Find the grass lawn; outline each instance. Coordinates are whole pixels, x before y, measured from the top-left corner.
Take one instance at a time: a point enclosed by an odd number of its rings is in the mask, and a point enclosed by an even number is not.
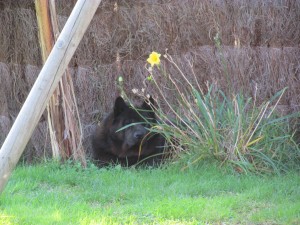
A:
[[[280,176],[250,176],[226,173],[212,166],[204,166],[200,169],[188,170],[183,172],[175,168],[161,169],[122,169],[118,167],[107,169],[99,169],[93,166],[83,171],[79,166],[61,165],[52,162],[33,166],[19,166],[14,172],[5,190],[0,197],[0,224],[300,224],[300,176],[295,172]]]

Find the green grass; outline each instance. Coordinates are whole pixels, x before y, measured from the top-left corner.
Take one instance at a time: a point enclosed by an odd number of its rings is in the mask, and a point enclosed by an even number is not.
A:
[[[107,169],[99,169],[93,166],[83,171],[79,166],[61,165],[52,162],[33,166],[19,166],[14,172],[5,190],[0,197],[0,224],[223,224],[300,224],[300,176],[295,171],[282,176],[250,176],[240,175],[226,171],[221,171],[213,166],[203,166],[197,169],[181,171],[176,168],[158,169],[122,169],[118,167]]]

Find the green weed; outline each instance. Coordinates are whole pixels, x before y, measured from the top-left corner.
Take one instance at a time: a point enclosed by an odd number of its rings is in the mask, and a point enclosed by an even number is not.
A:
[[[182,164],[184,169],[193,166],[197,166],[207,160],[216,160],[221,165],[230,164],[236,171],[247,173],[251,172],[260,173],[278,173],[292,169],[299,169],[300,161],[300,151],[299,146],[293,139],[294,132],[289,124],[291,118],[299,117],[299,113],[283,116],[279,116],[276,112],[276,108],[286,89],[279,91],[271,98],[264,102],[257,102],[256,95],[252,98],[245,98],[242,93],[234,94],[235,93],[226,94],[215,85],[207,85],[206,90],[204,92],[191,68],[193,79],[189,79],[182,72],[176,63],[170,55],[166,54],[164,64],[150,70],[152,79],[151,81],[158,94],[157,98],[164,107],[156,107],[157,114],[160,118],[161,124],[153,126],[151,132],[158,132],[165,136],[176,154],[175,160]],[[169,99],[158,80],[164,76],[168,81],[168,89],[172,90],[170,94],[174,96],[172,103]],[[165,72],[164,66],[173,67],[181,76],[182,80],[176,80],[172,78],[172,75]]]

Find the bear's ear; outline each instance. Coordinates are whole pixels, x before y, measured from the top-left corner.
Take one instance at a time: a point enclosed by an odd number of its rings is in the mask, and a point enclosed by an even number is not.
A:
[[[155,106],[155,102],[153,98],[152,97],[151,95],[149,99],[147,100],[149,101],[144,101],[141,107],[142,109],[149,110],[153,111],[153,108],[151,107]]]
[[[128,107],[124,100],[120,95],[115,101],[114,110],[114,115],[115,117],[119,115],[121,113]]]

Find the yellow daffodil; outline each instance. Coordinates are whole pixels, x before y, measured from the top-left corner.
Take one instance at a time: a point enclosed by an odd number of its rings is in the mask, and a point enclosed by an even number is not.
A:
[[[147,60],[148,63],[152,65],[150,66],[153,67],[155,65],[159,65],[160,63],[160,56],[162,55],[156,52],[152,52],[149,56],[149,58]]]

